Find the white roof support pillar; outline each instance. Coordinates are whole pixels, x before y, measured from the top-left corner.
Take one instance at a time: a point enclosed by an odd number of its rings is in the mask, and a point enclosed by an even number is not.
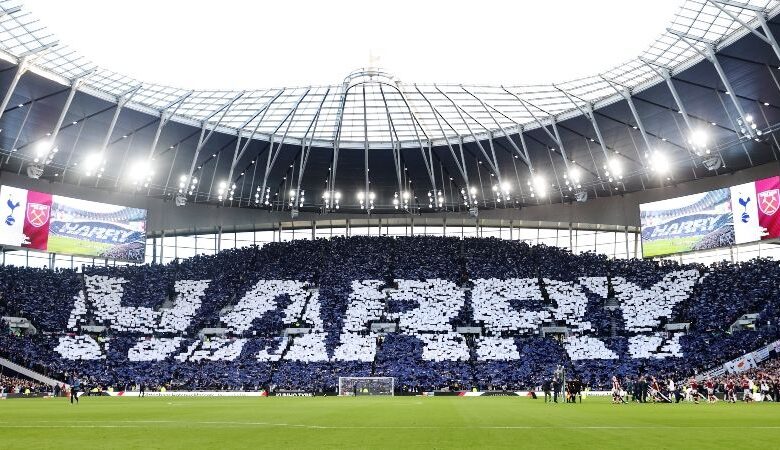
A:
[[[550,116],[551,123],[554,133],[556,142],[557,142],[562,156],[567,173],[568,174],[570,170],[569,163],[570,162],[564,146],[558,130],[557,122],[554,115]]]
[[[139,85],[127,93],[117,98],[117,106],[115,110],[110,123],[108,129],[100,146],[98,153],[102,155],[104,154],[108,146],[111,136],[112,135],[122,110],[126,104],[140,88],[141,86]]]
[[[57,120],[52,130],[51,135],[48,139],[52,146],[56,145],[56,139],[61,128],[67,113],[78,89],[83,82],[83,78],[78,78],[72,82],[65,102],[61,110]]]
[[[309,156],[311,153],[312,145],[318,122],[321,115],[322,108],[331,89],[329,87],[323,96],[316,113],[314,117],[302,139],[301,158],[299,169],[296,191],[299,195],[304,174],[307,167]],[[308,144],[306,144],[306,139],[310,131],[311,133]]]
[[[748,123],[745,119],[746,115],[729,80],[724,71],[717,57],[715,47],[715,43],[704,39],[691,36],[668,28],[667,31],[676,36],[694,50],[712,63],[723,85],[727,91],[732,102],[743,123]],[[699,42],[705,45],[705,49],[702,50],[692,43],[691,40]],[[749,127],[745,127],[747,133],[751,138],[755,137],[754,131]]]
[[[21,77],[27,70],[29,63],[29,61],[27,57],[20,59],[18,64],[13,77],[7,88],[6,92],[0,105],[0,119],[5,111],[16,88]]]
[[[389,130],[389,136],[392,148],[395,172],[397,180],[397,185],[399,198],[398,199],[399,204],[397,205],[399,208],[404,205],[408,207],[408,203],[404,202],[405,187],[403,182],[402,175],[401,151],[396,128],[391,116],[390,111],[382,85],[379,85],[381,96],[385,109]]]
[[[294,106],[280,123],[272,134],[263,179],[261,195],[264,195],[270,172],[274,166],[283,146],[297,111],[301,103],[311,90],[309,87],[296,102]],[[286,122],[285,132],[284,132],[275,151],[274,148],[274,135],[282,126]],[[295,202],[299,201],[296,197]]]
[[[480,98],[471,92],[466,89],[461,84],[461,88],[468,93],[478,101],[479,101],[482,106],[509,142],[512,147],[523,160],[523,161],[530,169],[530,159],[526,151],[521,151],[513,140],[512,140],[507,132],[494,115],[490,110],[485,102]],[[513,121],[519,128],[520,124],[513,120]],[[492,105],[489,107],[497,111]]]
[[[460,159],[457,157],[453,147],[448,138],[440,121],[443,120],[457,135],[457,131],[452,126],[426,96],[415,86],[418,92],[421,96],[426,101],[429,106],[447,146],[455,164],[463,179],[466,187],[468,188],[469,184],[468,174],[463,156],[462,143],[462,139],[459,140]]]
[[[370,216],[372,204],[371,200],[369,172],[369,158],[370,144],[368,134],[368,130],[366,106],[366,99],[365,84],[362,84],[362,91],[363,113],[364,150],[364,185],[365,205],[366,213]]]
[[[181,97],[170,104],[160,113],[160,119],[147,155],[147,160],[151,160],[154,154],[158,142],[161,135],[162,130],[181,105],[192,93],[192,90],[190,92]],[[174,111],[167,111],[171,106],[175,106]]]
[[[226,104],[217,110],[208,118],[202,122],[200,138],[191,162],[191,166],[188,173],[186,183],[188,185],[190,184],[198,159],[199,153],[209,140],[218,126],[219,126],[230,108],[245,92],[242,92],[235,96]],[[213,126],[210,131],[206,134],[208,123],[206,120],[221,112],[220,118],[218,120]]]
[[[463,110],[458,104],[437,86],[436,87],[437,91],[447,98],[456,110],[461,120],[469,132],[472,138],[486,160],[491,169],[496,175],[499,185],[501,182],[501,175],[499,170],[497,161],[495,158],[495,153],[492,151],[492,158],[488,155],[486,150],[477,137],[463,115]],[[490,136],[490,130],[486,127],[483,127]]]
[[[264,105],[251,117],[242,124],[237,132],[237,143],[234,152],[228,176],[228,182],[233,183],[233,173],[238,162],[242,158],[246,151],[263,120],[270,106],[283,92],[281,89],[271,100]],[[261,115],[247,139],[241,147],[243,133],[245,129],[258,115]]]
[[[634,104],[631,91],[627,88],[623,87],[620,89],[610,80],[602,76],[600,77],[611,86],[617,93],[623,97],[629,107],[636,124],[635,126],[639,131],[646,148],[645,149],[648,158],[653,149],[643,123]],[[637,148],[637,152],[638,162],[642,168],[646,168],[644,162],[646,158],[642,157]]]

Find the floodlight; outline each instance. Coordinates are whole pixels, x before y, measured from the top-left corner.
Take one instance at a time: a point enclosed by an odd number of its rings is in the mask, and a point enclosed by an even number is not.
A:
[[[669,161],[664,153],[656,150],[651,154],[650,161],[650,165],[652,170],[660,174],[664,174],[668,172],[670,168]]]

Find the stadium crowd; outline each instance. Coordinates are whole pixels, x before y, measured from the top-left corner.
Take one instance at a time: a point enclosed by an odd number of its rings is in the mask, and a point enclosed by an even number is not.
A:
[[[86,267],[82,272],[0,267],[0,314],[30,319],[37,333],[21,334],[7,328],[0,330],[0,354],[60,380],[76,371],[87,385],[120,390],[143,384],[150,388],[252,390],[270,387],[335,392],[339,376],[393,376],[400,392],[442,389],[527,389],[543,386],[561,365],[593,390],[611,389],[613,374],[626,381],[646,376],[679,381],[778,339],[780,264],[769,259],[707,267],[641,260],[611,260],[595,254],[574,255],[564,249],[489,238],[391,237],[361,237],[303,240],[229,250],[161,265],[117,267]],[[758,314],[754,330],[730,331],[730,326],[744,314]],[[686,323],[684,329],[667,330],[667,324]],[[383,324],[392,327],[387,333],[371,326]]]
[[[40,383],[21,377],[10,375],[0,373],[0,394],[16,394],[31,395],[37,392],[44,393],[48,393],[52,391],[52,388],[47,385]]]

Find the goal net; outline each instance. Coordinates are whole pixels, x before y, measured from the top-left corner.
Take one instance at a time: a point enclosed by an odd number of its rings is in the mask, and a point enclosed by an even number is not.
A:
[[[339,396],[381,395],[394,396],[394,377],[339,377]]]

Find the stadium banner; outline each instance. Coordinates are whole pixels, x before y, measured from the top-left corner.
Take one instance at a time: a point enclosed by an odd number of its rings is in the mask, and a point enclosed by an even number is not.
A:
[[[649,203],[640,204],[640,219],[643,257],[647,258],[691,251],[712,249],[780,237],[780,175],[726,188]]]
[[[144,393],[144,397],[267,397],[266,391],[148,391]],[[140,397],[139,391],[105,391],[109,396],[116,397]]]
[[[269,393],[268,396],[285,397],[307,397],[322,396],[325,394],[318,394],[312,391],[294,390],[277,390]]]
[[[728,362],[724,364],[724,368],[730,373],[740,373],[757,367],[757,363],[752,353]]]
[[[147,210],[72,198],[3,185],[0,189],[0,245],[44,251],[52,253],[123,260],[134,262],[144,262]]]
[[[30,394],[18,393],[4,393],[0,394],[0,399],[4,399],[8,398],[8,399],[31,398],[46,398],[46,399],[55,397],[49,392],[31,392]]]

